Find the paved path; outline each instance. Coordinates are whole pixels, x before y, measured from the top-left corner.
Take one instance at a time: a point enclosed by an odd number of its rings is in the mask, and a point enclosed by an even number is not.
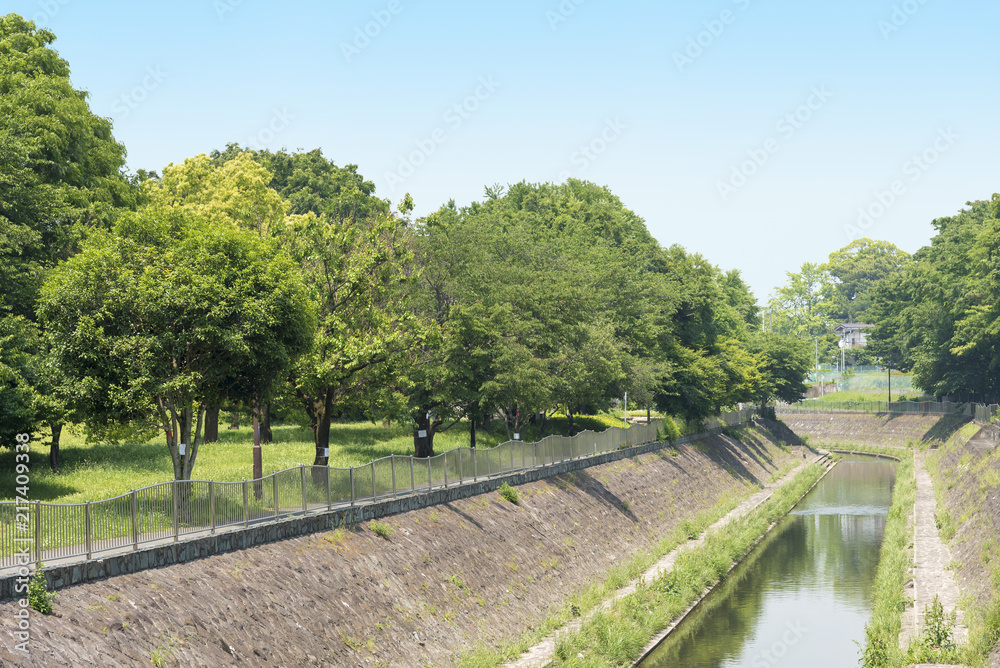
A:
[[[663,557],[635,581],[618,591],[611,597],[582,618],[566,625],[531,648],[516,661],[506,664],[506,668],[540,668],[552,662],[558,638],[578,631],[584,622],[599,611],[607,610],[618,600],[635,592],[639,583],[648,584],[672,568],[680,554],[703,545],[708,532],[720,529],[732,521],[741,518],[764,502],[780,487],[789,481],[810,463],[823,460],[828,456],[824,454],[814,455],[797,466],[779,480],[766,484],[760,491],[747,498],[731,511],[712,525],[699,538],[686,542]],[[701,599],[699,598],[662,633],[653,642],[658,643],[660,638],[670,632],[690,611]],[[795,448],[795,451],[810,452],[804,448]]]
[[[952,571],[947,569],[952,559],[949,549],[941,539],[935,522],[936,500],[932,480],[925,467],[925,452],[914,451],[914,467],[916,478],[916,498],[914,506],[914,517],[913,576],[904,589],[904,594],[913,598],[913,605],[904,612],[900,643],[904,648],[911,638],[918,636],[923,627],[924,608],[930,606],[935,595],[939,596],[946,614],[957,609],[957,623],[955,631],[955,641],[961,643],[967,640],[968,630],[964,623],[962,611],[958,607],[960,593]]]

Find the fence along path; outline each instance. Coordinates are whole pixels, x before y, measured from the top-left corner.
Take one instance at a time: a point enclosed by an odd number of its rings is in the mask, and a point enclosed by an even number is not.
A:
[[[512,440],[489,449],[460,447],[429,458],[394,455],[352,468],[303,465],[279,471],[258,480],[234,482],[200,481],[171,481],[133,490],[126,494],[95,502],[69,504],[0,502],[0,573],[39,561],[87,558],[113,550],[136,549],[141,545],[215,533],[218,529],[243,527],[417,492],[424,492],[657,441],[662,420],[633,425],[627,429],[615,426],[602,432],[584,431],[572,437],[553,435],[533,444]],[[705,425],[708,429],[741,424],[755,414],[751,408],[710,419]]]
[[[978,422],[989,424],[1000,408],[998,404],[977,404],[966,402],[937,401],[915,402],[903,401],[890,403],[883,401],[840,401],[806,400],[793,404],[779,403],[776,408],[777,412],[792,413],[862,412],[902,414],[952,414],[972,417]]]

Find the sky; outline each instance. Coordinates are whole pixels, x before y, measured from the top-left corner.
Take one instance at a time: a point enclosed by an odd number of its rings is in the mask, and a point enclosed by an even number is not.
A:
[[[397,202],[411,192],[419,217],[454,199],[460,207],[483,198],[486,185],[585,179],[607,187],[642,218],[661,245],[679,244],[726,270],[739,269],[761,303],[805,262],[819,262],[860,236],[887,240],[911,253],[931,240],[933,219],[957,213],[969,200],[986,199],[1000,190],[1000,85],[999,5],[987,1],[859,0],[820,3],[786,0],[641,1],[553,0],[490,2],[403,0],[324,2],[241,0],[181,0],[169,3],[63,0],[15,1],[7,8],[56,33],[54,47],[70,64],[73,86],[88,91],[93,112],[112,119],[116,138],[127,146],[129,170],[156,170],[234,142],[254,148],[321,151],[338,165],[355,164],[381,197]]]

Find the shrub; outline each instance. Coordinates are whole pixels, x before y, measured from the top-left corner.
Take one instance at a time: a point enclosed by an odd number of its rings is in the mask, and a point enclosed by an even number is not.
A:
[[[43,565],[40,561],[36,567],[36,569],[29,582],[28,591],[28,600],[30,607],[44,614],[50,614],[53,608],[52,603],[56,596],[56,592],[49,592],[43,570]]]
[[[659,431],[660,440],[671,442],[676,441],[681,435],[681,431],[674,420],[669,416],[664,416],[662,419],[663,426]]]
[[[506,482],[503,482],[498,491],[501,497],[515,505],[519,505],[519,496],[517,491]]]
[[[384,523],[373,520],[370,523],[369,527],[376,535],[383,538],[387,538],[393,534],[393,528],[388,523]]]

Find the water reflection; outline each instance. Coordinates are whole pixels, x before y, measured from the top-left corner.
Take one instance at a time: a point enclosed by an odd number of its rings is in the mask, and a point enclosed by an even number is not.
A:
[[[641,665],[645,668],[675,666],[691,667],[770,666],[856,666],[858,653],[854,640],[861,640],[870,611],[871,593],[894,479],[895,463],[867,458],[849,458],[837,465],[789,516],[785,517],[752,555]]]

